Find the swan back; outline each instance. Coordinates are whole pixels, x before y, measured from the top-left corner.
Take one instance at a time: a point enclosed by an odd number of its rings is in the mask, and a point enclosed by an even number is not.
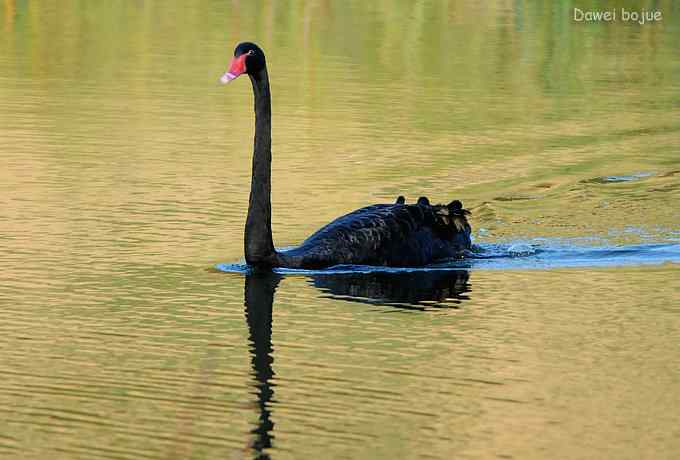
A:
[[[462,251],[470,247],[470,228],[466,218],[466,210],[453,209],[450,205],[427,205],[422,203],[411,205],[398,203],[392,204],[378,204],[362,208],[336,219],[313,234],[298,247],[291,250],[279,253],[282,265],[310,268],[320,268],[332,265],[353,264],[395,266],[423,266],[440,259],[455,257]]]

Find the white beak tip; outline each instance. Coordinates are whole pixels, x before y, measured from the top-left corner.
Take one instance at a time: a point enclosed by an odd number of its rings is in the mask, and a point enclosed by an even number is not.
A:
[[[232,80],[236,78],[237,76],[229,72],[227,72],[220,78],[220,82],[223,84],[227,84],[228,83]]]

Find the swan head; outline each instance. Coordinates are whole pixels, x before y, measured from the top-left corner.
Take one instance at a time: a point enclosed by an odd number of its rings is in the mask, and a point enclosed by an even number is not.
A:
[[[252,75],[256,74],[266,67],[266,63],[264,53],[256,44],[248,42],[242,42],[235,47],[234,56],[230,64],[228,71],[220,78],[220,82],[225,84],[233,80],[244,73]]]

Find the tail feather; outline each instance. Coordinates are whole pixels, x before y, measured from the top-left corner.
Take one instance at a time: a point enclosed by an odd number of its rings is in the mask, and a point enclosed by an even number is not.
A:
[[[445,228],[459,232],[465,232],[469,225],[466,216],[471,215],[470,211],[462,208],[462,202],[455,200],[447,205],[438,204],[431,206],[437,218],[438,224]]]

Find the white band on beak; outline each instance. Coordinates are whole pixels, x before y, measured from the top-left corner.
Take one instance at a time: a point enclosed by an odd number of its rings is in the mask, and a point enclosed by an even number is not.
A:
[[[223,84],[226,84],[237,77],[237,75],[233,75],[232,73],[228,72],[227,72],[220,78],[220,82]]]

